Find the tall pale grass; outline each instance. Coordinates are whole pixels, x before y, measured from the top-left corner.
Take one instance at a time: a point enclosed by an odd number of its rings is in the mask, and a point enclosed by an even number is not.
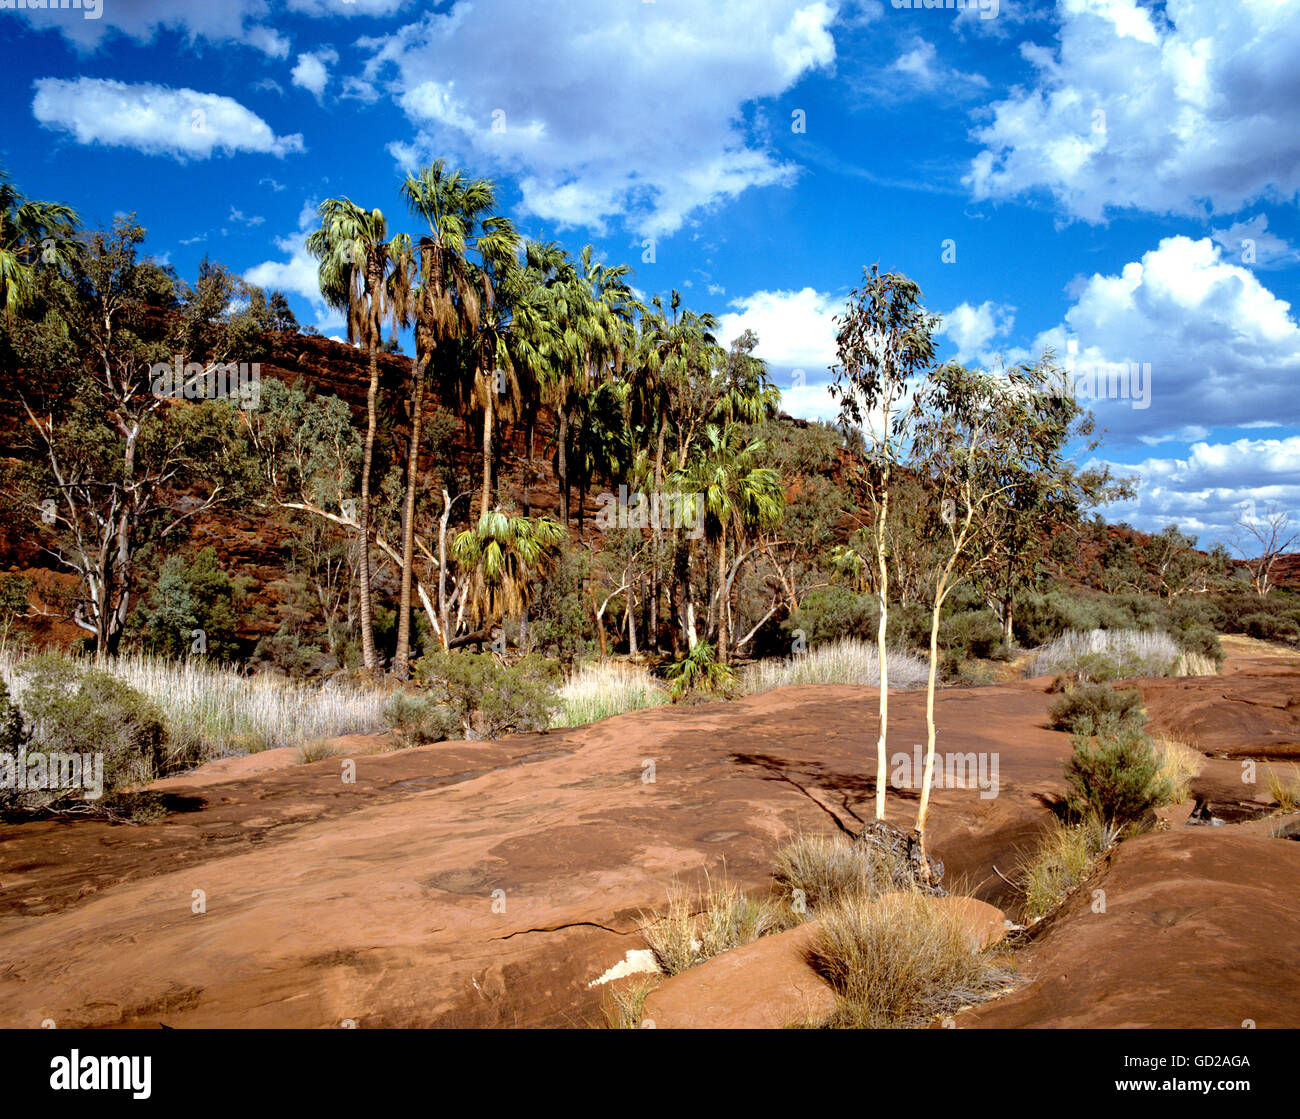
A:
[[[610,716],[665,704],[670,700],[665,689],[654,680],[646,668],[621,662],[587,663],[573,673],[559,690],[561,705],[552,717],[552,727],[571,727],[592,723]]]
[[[879,685],[878,651],[875,645],[859,640],[846,638],[784,659],[760,661],[745,668],[740,676],[742,691],[751,694],[789,685],[818,684]],[[928,664],[925,660],[897,650],[891,650],[886,654],[890,688],[909,688],[925,686],[928,676]]]
[[[1173,638],[1164,632],[1144,630],[1111,630],[1096,629],[1089,631],[1069,630],[1034,651],[1026,663],[1025,672],[1029,677],[1071,672],[1085,677],[1120,678],[1152,676],[1211,675],[1217,673],[1217,667],[1211,658],[1198,654],[1181,652]]]
[[[384,728],[382,713],[385,697],[378,691],[354,685],[297,683],[265,675],[246,676],[199,660],[171,660],[139,654],[129,654],[113,659],[71,658],[82,668],[108,672],[154,701],[164,716],[172,753],[198,760],[249,753],[275,747],[296,746],[349,733],[368,733]],[[0,672],[19,706],[25,682],[22,656],[9,649],[0,649]]]

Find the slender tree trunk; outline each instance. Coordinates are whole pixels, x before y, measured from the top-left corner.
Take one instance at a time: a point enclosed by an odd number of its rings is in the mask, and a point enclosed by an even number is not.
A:
[[[877,749],[876,819],[884,821],[886,810],[887,773],[888,684],[887,635],[888,605],[888,567],[885,552],[885,529],[888,507],[888,476],[878,515],[876,538],[877,542],[879,615],[877,636],[879,675],[879,693],[878,710],[879,728]]]
[[[937,642],[942,602],[946,591],[942,591],[937,581],[931,621],[929,663],[926,708],[927,743],[922,782],[915,827],[915,833],[922,857],[921,865],[926,867],[924,840],[924,832],[932,783],[933,769],[936,741],[936,729],[934,717],[934,701],[937,666]]]
[[[374,640],[369,547],[370,481],[377,421],[378,366],[376,330],[372,328],[369,341],[369,382],[367,396],[367,427],[360,484],[359,533],[361,550],[359,560],[360,616],[363,662],[366,669],[375,669],[378,664]]]
[[[567,442],[568,424],[567,409],[562,400],[557,410],[557,471],[559,476],[561,503],[561,519],[567,533],[570,517],[570,496],[566,446]]]
[[[629,646],[629,655],[634,657],[637,653],[637,639],[635,615],[635,583],[632,578],[631,570],[629,567],[626,578],[628,583],[627,600],[627,630]]]
[[[721,535],[718,544],[718,593],[719,597],[718,610],[718,662],[724,665],[728,664],[729,648],[729,636],[726,625],[726,548],[725,535]]]
[[[407,468],[406,488],[403,511],[401,582],[397,639],[393,670],[397,679],[406,679],[408,675],[412,602],[414,520],[415,506],[418,483],[418,470],[425,374],[429,359],[427,355],[415,364],[412,392],[412,416]]]
[[[535,417],[530,414],[527,426],[526,440],[527,444],[526,464],[523,487],[523,495],[522,499],[524,516],[531,517],[530,490],[534,460]]]
[[[480,502],[480,518],[490,510],[491,495],[494,405],[490,397],[484,405],[482,456],[483,454],[482,477],[482,490]]]
[[[653,549],[655,557],[649,577],[648,623],[647,627],[649,648],[654,652],[658,652],[660,648],[658,626],[658,599],[659,595],[658,572],[658,549],[656,545]]]

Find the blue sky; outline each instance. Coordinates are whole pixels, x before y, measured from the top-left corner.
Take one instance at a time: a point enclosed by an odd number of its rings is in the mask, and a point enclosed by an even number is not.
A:
[[[493,0],[86,0],[67,9],[0,0],[1,56],[10,103],[0,135],[0,161],[28,195],[71,202],[91,225],[134,210],[149,232],[149,249],[191,279],[205,252],[261,285],[285,290],[301,320],[338,335],[342,324],[321,304],[302,238],[322,197],[345,194],[409,227],[395,190],[403,170],[438,155],[500,181],[503,207],[527,233],[632,264],[640,292],[682,291],[686,304],[721,316],[723,342],[752,326],[791,413],[828,419],[834,316],[866,264],[908,272],[944,319],[941,353],[974,363],[1024,359],[1051,345],[1086,385],[1123,367],[1128,398],[1089,400],[1108,434],[1102,455],[1143,478],[1139,499],[1108,513],[1149,529],[1175,520],[1207,541],[1227,538],[1242,511],[1300,510],[1300,216],[1300,0],[971,0],[970,5],[876,0],[568,0],[547,5]]]

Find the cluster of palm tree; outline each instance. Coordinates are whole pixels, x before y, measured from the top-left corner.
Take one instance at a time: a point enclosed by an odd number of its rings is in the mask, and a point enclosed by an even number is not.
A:
[[[326,301],[346,314],[349,341],[367,348],[369,359],[366,430],[356,526],[360,541],[371,540],[371,466],[378,423],[379,354],[386,329],[412,327],[416,345],[409,394],[411,423],[402,518],[399,626],[392,672],[407,675],[416,547],[438,566],[440,617],[433,620],[445,647],[454,635],[447,611],[445,539],[437,559],[416,533],[421,421],[430,391],[474,425],[481,438],[482,458],[476,520],[454,540],[450,555],[462,569],[458,617],[493,620],[528,609],[529,585],[555,559],[573,521],[575,489],[578,542],[585,541],[588,491],[597,480],[617,481],[637,490],[690,492],[689,510],[700,518],[717,568],[708,574],[707,622],[725,664],[732,622],[731,593],[748,537],[775,528],[785,500],[776,472],[759,464],[763,448],[746,433],[749,426],[773,415],[779,398],[754,350],[757,340],[749,331],[728,351],[718,344],[714,316],[683,309],[679,293],[644,304],[632,291],[628,267],[601,264],[589,244],[575,258],[556,242],[527,241],[497,209],[495,185],[437,161],[406,176],[399,193],[421,233],[393,232],[384,214],[338,197],[319,206],[320,225],[307,238]],[[689,648],[699,641],[691,572],[693,552],[689,535],[657,523],[650,526],[648,587],[641,591],[652,645],[658,645],[663,597]],[[522,517],[497,505],[501,432],[507,424],[522,427],[526,452]],[[535,436],[544,415],[551,420],[554,471],[560,495],[558,519],[532,515],[528,483],[535,478]],[[359,573],[362,656],[367,668],[377,668],[370,567],[364,546]],[[443,534],[453,499],[444,489]]]

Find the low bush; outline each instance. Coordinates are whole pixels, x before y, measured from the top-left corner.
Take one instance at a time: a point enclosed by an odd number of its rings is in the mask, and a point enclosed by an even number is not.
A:
[[[1300,643],[1300,624],[1285,615],[1258,611],[1241,618],[1242,629],[1248,636],[1263,640],[1295,644]]]
[[[670,682],[669,695],[674,702],[693,692],[728,695],[732,692],[736,684],[736,674],[732,668],[717,661],[711,643],[698,642],[686,657],[665,667],[665,674]]]
[[[559,683],[560,669],[556,662],[531,654],[512,664],[503,664],[491,653],[476,654],[463,651],[448,653],[439,650],[424,655],[416,665],[415,679],[428,690],[428,699],[436,706],[446,708],[455,724],[464,729],[466,737],[494,739],[508,733],[545,730],[550,726],[553,714],[560,704],[556,689]],[[428,717],[436,728],[444,717],[429,711]]]
[[[1139,822],[1154,808],[1170,803],[1176,791],[1174,780],[1162,768],[1162,760],[1140,727],[1131,722],[1109,721],[1093,728],[1085,727],[1073,738],[1073,753],[1066,766],[1069,808],[1076,818],[1096,815],[1108,822],[1123,826]]]
[[[1135,689],[1114,689],[1108,684],[1083,684],[1068,687],[1050,709],[1051,725],[1054,729],[1078,733],[1099,726],[1125,723],[1140,726],[1145,723],[1141,692]]]
[[[166,732],[160,708],[140,692],[107,672],[83,667],[63,657],[42,654],[23,663],[20,705],[29,725],[31,749],[103,756],[103,791],[109,794],[131,785],[149,781],[164,772]]]
[[[396,691],[383,707],[383,718],[407,747],[461,737],[464,729],[452,710],[432,695]]]
[[[944,657],[945,669],[951,672],[962,662],[972,659],[1002,659],[1007,654],[1002,642],[1002,628],[993,612],[987,609],[963,612],[941,619],[938,640]]]

